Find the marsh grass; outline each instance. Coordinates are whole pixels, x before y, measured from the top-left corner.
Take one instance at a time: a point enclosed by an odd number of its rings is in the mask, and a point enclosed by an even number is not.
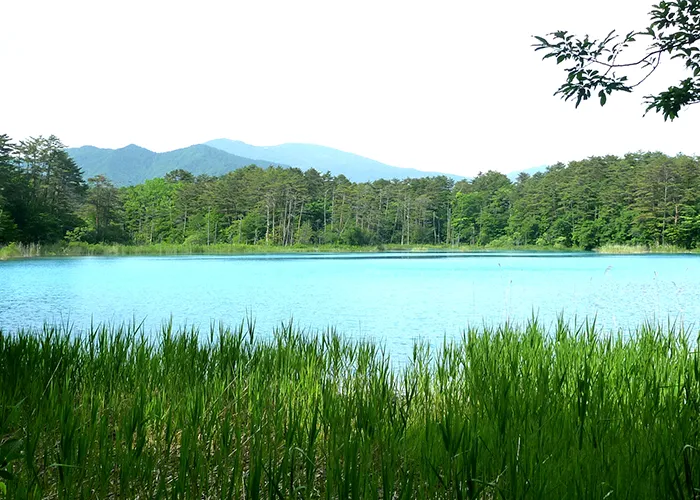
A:
[[[575,329],[561,322],[549,333],[534,321],[523,327],[469,329],[460,340],[446,342],[439,350],[418,341],[408,362],[396,366],[378,344],[347,340],[331,331],[317,336],[304,335],[288,324],[266,338],[257,338],[253,320],[234,328],[212,327],[208,333],[166,325],[158,332],[143,332],[139,325],[118,327],[98,326],[79,332],[49,325],[40,331],[0,332],[0,438],[4,443],[21,442],[21,453],[6,466],[7,498],[359,498],[382,499],[435,498],[697,498],[700,493],[700,364],[696,337],[673,327],[642,326],[632,335],[602,335],[591,325]]]
[[[214,255],[224,255],[282,253],[325,252],[364,251],[370,251],[377,250],[373,247],[358,247],[327,245],[316,246],[312,245],[300,245],[290,246],[238,244],[219,243],[208,245],[204,244],[170,243],[156,243],[147,245],[95,244],[73,242],[61,247],[60,254],[68,256],[95,255],[197,255],[205,254]]]
[[[377,251],[378,247],[368,246],[358,247],[335,245],[301,245],[289,246],[237,244],[218,243],[209,245],[203,244],[193,244],[157,243],[146,245],[130,245],[101,243],[93,244],[77,242],[44,245],[15,243],[0,247],[0,260],[33,257],[93,256],[164,255],[230,255],[253,254],[322,252],[326,253],[349,252],[368,252]]]
[[[669,254],[692,253],[693,251],[673,245],[642,245],[620,244],[606,244],[595,250],[598,252],[606,254],[655,254]]]
[[[18,258],[37,257],[42,255],[43,250],[41,244],[31,243],[27,244],[19,243],[12,243],[5,246],[0,246],[0,260],[5,260],[13,258]]]

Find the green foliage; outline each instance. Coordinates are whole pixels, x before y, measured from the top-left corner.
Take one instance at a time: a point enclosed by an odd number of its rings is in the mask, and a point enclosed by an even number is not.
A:
[[[439,350],[418,341],[408,359],[392,360],[379,345],[346,340],[331,331],[315,336],[301,334],[290,323],[261,338],[251,319],[232,329],[213,326],[209,332],[165,326],[152,334],[135,325],[113,328],[97,325],[85,331],[69,331],[48,325],[40,332],[0,333],[0,436],[0,456],[8,461],[0,470],[9,498],[464,498],[695,498],[700,487],[698,437],[700,433],[700,363],[697,338],[680,329],[644,325],[630,335],[600,333],[591,324],[568,326],[562,320],[548,332],[535,321],[519,329],[509,325],[467,329],[459,339],[445,342]]]
[[[123,204],[118,191],[108,179],[102,175],[88,179],[89,190],[84,204],[80,212],[85,224],[66,234],[66,239],[70,241],[82,241],[92,243],[108,241],[125,241],[125,232],[120,222],[123,218]]]
[[[453,237],[459,241],[471,244],[485,245],[504,236],[509,218],[513,185],[504,174],[492,171],[480,174],[470,182],[466,181],[461,181],[454,186],[456,191],[452,209],[452,217],[451,221]]]
[[[145,183],[123,189],[126,229],[130,232],[132,241],[139,244],[170,241],[172,234],[175,229],[173,215],[175,203],[174,196],[180,185],[168,182],[163,178],[147,180]]]
[[[14,144],[7,135],[0,135],[0,243],[16,240],[27,242],[53,242],[61,239],[66,233],[80,224],[80,218],[76,215],[85,197],[86,185],[82,178],[82,173],[73,160],[65,153],[63,144],[54,136],[33,138]]]
[[[346,230],[343,235],[342,242],[347,245],[354,246],[362,246],[371,245],[371,234],[361,228],[356,226],[352,226],[352,227]]]
[[[0,445],[0,493],[7,494],[7,486],[5,482],[6,481],[15,479],[15,475],[11,471],[14,464],[12,463],[22,459],[23,444],[22,440],[14,438],[10,438],[4,440]]]
[[[24,187],[29,187],[24,183],[18,166],[16,146],[6,134],[1,134],[0,139],[0,244],[18,240],[20,235],[16,220],[21,219],[24,214],[24,202],[21,197],[26,194]]]
[[[613,31],[601,40],[593,39],[587,35],[581,39],[565,31],[555,31],[546,37],[536,36],[535,51],[542,50],[546,52],[544,59],[553,58],[557,64],[567,63],[567,79],[555,93],[566,100],[575,99],[576,106],[596,94],[602,106],[606,104],[608,96],[617,91],[630,92],[644,81],[656,70],[664,56],[682,61],[689,75],[678,84],[669,86],[667,90],[645,97],[646,109],[662,113],[664,120],[675,119],[683,107],[700,102],[700,0],[679,0],[675,1],[662,1],[652,7],[650,25],[645,30],[631,32],[621,37]],[[646,54],[639,59],[623,60],[622,53],[639,40],[644,40],[648,43]],[[627,75],[619,75],[618,71],[624,71],[636,67],[640,68],[645,74],[636,81],[632,83]]]
[[[307,245],[314,243],[314,232],[312,228],[311,223],[307,220],[298,227],[294,237],[296,244]]]

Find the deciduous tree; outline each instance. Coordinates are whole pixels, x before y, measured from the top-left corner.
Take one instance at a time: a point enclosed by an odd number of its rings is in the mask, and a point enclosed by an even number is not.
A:
[[[683,107],[700,102],[700,0],[674,0],[661,2],[651,7],[649,27],[620,36],[614,30],[600,40],[586,35],[582,38],[563,30],[556,31],[544,36],[536,36],[535,51],[545,51],[544,59],[553,58],[557,64],[566,64],[566,80],[555,93],[566,100],[574,100],[576,106],[595,95],[604,106],[612,92],[631,92],[655,72],[664,59],[678,59],[682,61],[687,72],[681,81],[656,94],[644,96],[647,112],[651,110],[662,113],[664,119],[675,119]],[[646,43],[646,52],[641,56],[628,57],[631,45]],[[635,79],[631,77],[635,69],[642,71]]]

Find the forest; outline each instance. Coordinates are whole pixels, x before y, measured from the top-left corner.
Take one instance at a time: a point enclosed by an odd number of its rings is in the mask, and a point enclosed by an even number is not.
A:
[[[140,245],[163,243],[208,245],[225,243],[285,246],[302,245],[471,245],[507,248],[525,246],[592,249],[609,244],[656,246],[671,245],[685,249],[696,249],[700,243],[700,158],[681,155],[672,157],[656,152],[639,152],[618,156],[593,157],[567,164],[558,163],[535,175],[520,174],[514,182],[496,170],[487,170],[468,180],[455,181],[442,175],[428,178],[351,183],[345,176],[293,168],[247,166],[218,177],[198,175],[175,169],[163,177],[117,189],[109,179],[100,175],[85,180],[79,167],[56,136],[31,138],[16,142],[6,135],[0,135],[0,246],[13,242],[46,244],[64,242],[105,243]]]

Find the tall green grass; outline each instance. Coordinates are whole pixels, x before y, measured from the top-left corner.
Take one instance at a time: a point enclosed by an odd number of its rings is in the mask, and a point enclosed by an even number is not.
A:
[[[438,350],[418,341],[407,361],[394,364],[379,344],[347,340],[333,332],[310,337],[286,325],[267,338],[258,338],[252,320],[232,329],[212,327],[209,332],[165,326],[152,337],[135,325],[120,327],[97,326],[80,332],[47,325],[42,331],[0,332],[0,450],[14,450],[3,472],[8,498],[285,498],[456,499],[534,498],[697,498],[700,494],[700,363],[696,337],[681,329],[643,325],[632,336],[602,335],[592,327],[573,329],[562,322],[550,333],[534,322],[522,328],[507,326],[467,330],[460,340],[447,342]]]

